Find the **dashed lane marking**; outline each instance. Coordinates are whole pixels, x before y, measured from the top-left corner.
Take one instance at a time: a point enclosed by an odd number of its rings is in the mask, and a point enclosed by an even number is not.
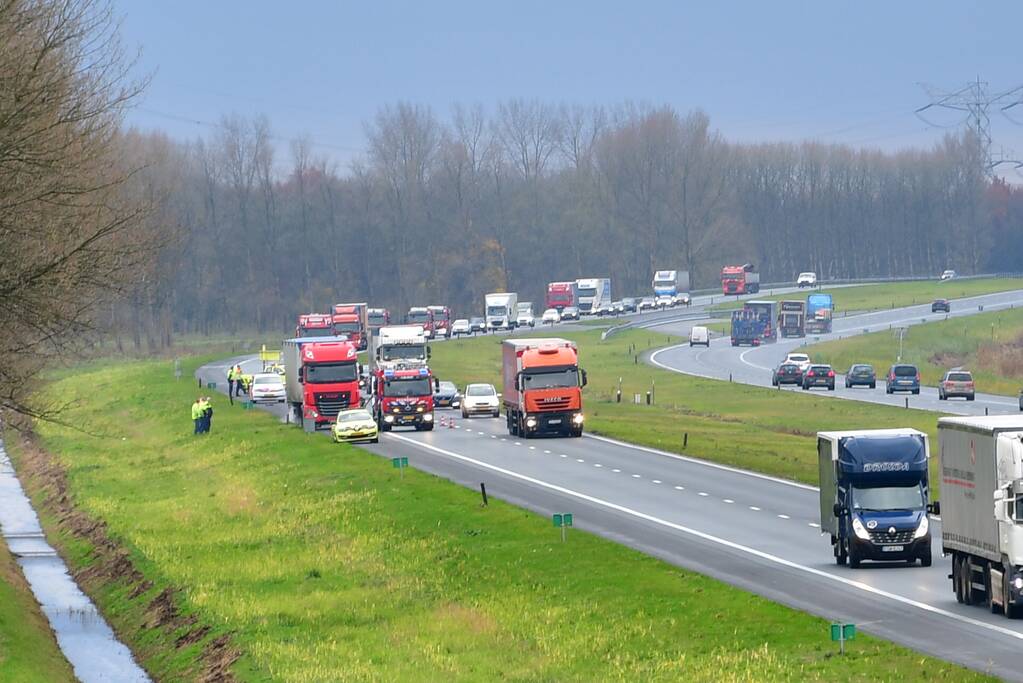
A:
[[[753,511],[759,511],[762,509],[756,506],[749,506],[749,509]]]

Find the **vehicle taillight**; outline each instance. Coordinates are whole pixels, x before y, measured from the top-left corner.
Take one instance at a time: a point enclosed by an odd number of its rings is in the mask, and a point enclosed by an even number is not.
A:
[[[828,372],[828,377],[834,377],[835,375],[834,371],[832,370]]]
[[[918,373],[915,378],[918,383],[920,380],[920,376]]]
[[[806,374],[809,376],[814,376],[815,372],[811,370]]]

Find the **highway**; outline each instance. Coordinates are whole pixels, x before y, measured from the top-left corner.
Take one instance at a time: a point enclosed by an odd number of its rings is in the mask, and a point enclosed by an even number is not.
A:
[[[1023,289],[1007,292],[953,300],[951,313],[931,313],[929,304],[848,316],[833,319],[833,333],[800,339],[792,338],[757,347],[732,347],[727,336],[713,339],[709,348],[689,347],[688,343],[657,350],[648,355],[647,361],[664,369],[704,377],[728,380],[770,388],[773,369],[785,358],[786,354],[803,346],[833,339],[915,325],[976,314],[982,305],[984,312],[994,311],[1023,306]],[[973,403],[957,398],[940,402],[935,386],[923,386],[919,395],[904,393],[886,394],[884,387],[885,368],[874,368],[880,376],[875,390],[862,387],[845,389],[842,375],[836,376],[836,388],[834,392],[818,389],[811,390],[813,394],[899,406],[907,405],[912,408],[962,415],[1000,414],[1019,412],[1018,398],[979,393]],[[660,331],[687,336],[690,322],[671,322],[654,326]],[[906,337],[906,344],[912,344],[912,331]],[[783,387],[783,391],[803,391],[793,387]]]
[[[674,564],[718,578],[740,588],[827,619],[857,623],[861,629],[927,653],[1009,679],[1023,681],[1019,654],[1023,645],[1023,622],[1009,621],[982,608],[957,605],[951,588],[949,560],[940,557],[940,541],[935,541],[933,567],[868,565],[858,570],[834,565],[829,542],[818,530],[818,497],[815,488],[587,434],[583,439],[515,439],[506,433],[503,420],[486,418],[462,420],[455,411],[437,411],[451,426],[440,426],[433,432],[396,431],[382,434],[380,444],[360,447],[382,457],[408,456],[410,465],[476,490],[485,481],[488,494],[547,516],[555,512],[574,512],[576,526]],[[224,370],[239,359],[255,370],[251,356],[203,366],[198,376],[225,389]],[[935,519],[932,534],[940,540],[940,521]],[[284,406],[269,407],[283,420]]]

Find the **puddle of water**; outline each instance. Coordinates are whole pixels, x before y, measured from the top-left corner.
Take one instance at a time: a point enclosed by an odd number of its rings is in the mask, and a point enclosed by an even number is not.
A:
[[[129,649],[118,640],[110,627],[71,577],[63,561],[46,541],[37,517],[15,474],[0,440],[0,532],[20,565],[27,581],[55,633],[58,645],[72,666],[75,674],[84,683],[103,682],[148,683],[150,679],[143,669],[135,662]]]

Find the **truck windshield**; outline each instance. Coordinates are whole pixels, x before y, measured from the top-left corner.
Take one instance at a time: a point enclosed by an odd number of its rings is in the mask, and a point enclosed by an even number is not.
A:
[[[425,346],[420,344],[410,344],[408,345],[395,345],[383,346],[381,349],[381,358],[383,361],[406,360],[424,360],[426,356]]]
[[[549,370],[535,370],[523,374],[524,389],[565,388],[577,387],[579,385],[577,368],[573,367],[553,368]]]
[[[655,288],[670,288],[676,286],[676,282],[673,280],[655,280],[653,284]]]
[[[897,486],[864,488],[852,487],[853,509],[867,511],[904,510],[919,510],[924,508],[926,504],[921,486],[917,484],[908,486]]]
[[[387,321],[386,316],[382,314],[375,314],[371,313],[368,317],[368,322],[373,325],[385,325]]]
[[[344,323],[334,323],[334,327],[335,331],[340,332],[359,332],[361,328],[360,323],[356,322],[346,322]]]
[[[306,365],[305,378],[306,382],[311,383],[325,383],[348,382],[357,380],[357,367],[355,363],[318,363]]]
[[[430,379],[426,377],[417,377],[408,379],[394,379],[385,381],[384,388],[384,397],[414,397],[432,395],[432,383]]]
[[[323,337],[334,336],[334,331],[331,327],[317,328],[308,328],[304,327],[300,329],[300,336],[305,338],[312,337]]]
[[[595,296],[596,292],[596,288],[579,288],[577,291],[579,297],[590,297]]]
[[[487,316],[502,316],[506,315],[506,307],[502,306],[487,306]]]
[[[410,312],[408,315],[408,321],[411,323],[423,323],[428,322],[430,317],[428,313],[424,312],[420,313],[416,313]]]
[[[736,281],[744,279],[744,274],[736,273],[727,273],[722,275],[722,280],[727,281]]]

